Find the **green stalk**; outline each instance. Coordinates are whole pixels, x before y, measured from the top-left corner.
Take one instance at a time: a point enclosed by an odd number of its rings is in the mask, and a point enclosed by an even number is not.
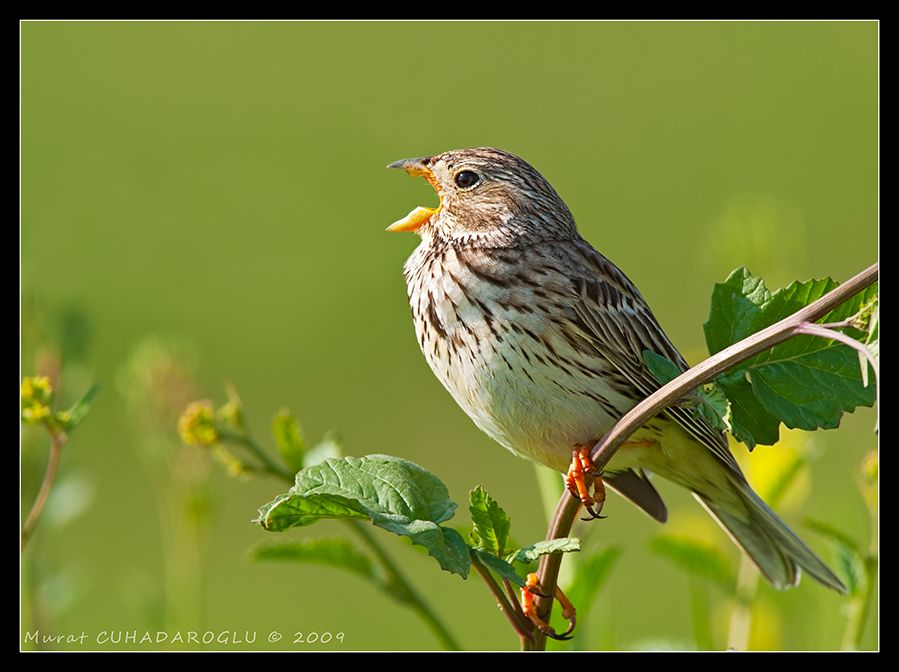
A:
[[[401,601],[407,604],[418,613],[447,650],[462,650],[461,646],[437,615],[402,574],[397,566],[370,531],[360,521],[350,520],[342,521],[354,530],[356,534],[360,536],[373,552],[386,572],[393,587],[399,592]]]

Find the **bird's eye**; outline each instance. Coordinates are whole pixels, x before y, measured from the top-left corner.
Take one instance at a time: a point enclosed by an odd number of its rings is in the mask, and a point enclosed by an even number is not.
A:
[[[455,182],[458,187],[463,188],[468,188],[473,186],[480,181],[480,177],[476,172],[465,170],[458,173],[455,177]]]

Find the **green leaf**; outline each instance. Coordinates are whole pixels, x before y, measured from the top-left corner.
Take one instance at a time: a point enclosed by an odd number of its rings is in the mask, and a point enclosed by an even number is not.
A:
[[[96,396],[100,389],[99,384],[94,384],[88,390],[68,411],[57,414],[57,418],[65,431],[70,432],[81,423],[88,413]]]
[[[418,465],[403,459],[384,455],[372,455],[364,457],[331,458],[297,472],[295,485],[287,492],[262,507],[256,520],[266,530],[279,531],[293,527],[308,525],[326,518],[368,518],[377,526],[411,539],[412,543],[424,546],[445,570],[467,577],[470,565],[468,546],[457,531],[438,525],[453,516],[456,506],[449,498],[445,485],[435,476]]]
[[[305,443],[298,422],[288,409],[284,408],[275,415],[272,421],[272,433],[280,453],[287,467],[294,473],[303,468],[306,449]]]
[[[472,551],[481,562],[489,569],[497,574],[502,578],[507,579],[520,587],[524,587],[526,583],[525,579],[520,576],[512,564],[486,551],[479,549],[472,549]]]
[[[836,567],[847,588],[849,595],[855,596],[865,589],[867,584],[867,576],[864,559],[859,555],[848,548],[839,544],[836,549]]]
[[[672,380],[682,373],[680,367],[669,359],[650,350],[646,349],[642,352],[644,362],[652,375],[659,383],[663,385]]]
[[[743,369],[716,379],[716,383],[728,398],[731,414],[732,433],[736,439],[744,443],[752,450],[756,444],[773,445],[778,441],[780,421],[766,410],[754,396],[751,385],[746,378]]]
[[[758,355],[743,365],[750,377],[753,392],[768,412],[777,417],[788,427],[809,430],[838,427],[843,413],[852,411],[858,406],[873,406],[876,394],[874,386],[864,387],[856,351],[837,341],[810,335],[798,335]],[[845,319],[847,310],[834,311],[824,319]],[[848,305],[860,307],[860,297],[855,297]],[[828,283],[817,286],[819,290],[832,286]],[[811,300],[820,297],[816,290]]]
[[[579,560],[574,578],[566,593],[569,599],[581,613],[586,613],[598,593],[610,575],[611,571],[622,552],[621,546],[609,546],[583,559]]]
[[[470,492],[469,509],[472,518],[473,528],[469,534],[470,544],[474,547],[483,549],[496,555],[502,555],[506,546],[511,526],[511,521],[508,515],[498,504],[480,485]]]
[[[866,386],[867,366],[860,370],[858,352],[837,341],[810,335],[798,335],[757,355],[718,381],[731,404],[735,437],[752,447],[757,443],[769,444],[776,441],[780,421],[789,427],[809,430],[838,427],[843,413],[853,411],[856,407],[873,405],[876,393],[874,386]],[[704,326],[709,352],[714,353],[794,313],[837,287],[838,283],[828,278],[793,283],[773,293],[765,288],[763,281],[742,268],[731,274],[725,282],[714,287],[709,319]],[[876,302],[879,288],[875,285],[865,289],[821,318],[822,323],[841,322],[860,314],[866,320]],[[863,329],[848,327],[845,334],[862,340],[867,335]]]
[[[733,414],[731,405],[725,393],[718,385],[711,384],[699,389],[700,406],[696,410],[697,414],[715,428],[722,431],[733,431]]]
[[[252,559],[257,560],[276,560],[320,564],[344,569],[370,580],[379,581],[378,572],[375,565],[369,557],[356,549],[351,543],[342,538],[305,538],[286,542],[271,542],[260,544],[252,550]]]
[[[735,583],[735,576],[729,560],[720,550],[713,546],[701,543],[693,539],[666,535],[659,535],[650,540],[650,548],[656,553],[668,559],[683,570],[710,581],[727,591],[731,591]]]
[[[771,295],[761,278],[753,277],[746,267],[741,267],[732,272],[724,283],[715,285],[713,291],[709,319],[703,326],[709,353],[714,354],[767,326],[762,315],[762,308],[771,300]]]
[[[517,550],[507,555],[506,560],[510,562],[530,563],[535,561],[541,556],[559,552],[559,553],[576,552],[580,551],[580,538],[565,538],[540,541],[526,547]]]

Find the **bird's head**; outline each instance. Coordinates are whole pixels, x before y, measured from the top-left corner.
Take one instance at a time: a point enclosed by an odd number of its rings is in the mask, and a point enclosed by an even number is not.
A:
[[[416,231],[424,238],[437,234],[447,238],[476,240],[490,243],[532,241],[557,238],[566,238],[577,235],[573,219],[567,207],[551,185],[529,164],[515,155],[493,148],[474,148],[449,151],[435,156],[400,160],[387,167],[404,169],[409,175],[425,177],[436,190],[440,201],[437,208],[416,207],[407,216],[388,226],[387,231]]]

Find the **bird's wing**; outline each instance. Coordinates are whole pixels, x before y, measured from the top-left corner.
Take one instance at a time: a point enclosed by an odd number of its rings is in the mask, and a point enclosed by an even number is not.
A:
[[[624,378],[633,386],[638,397],[646,398],[661,386],[644,364],[642,351],[649,349],[675,362],[683,372],[689,368],[686,362],[664,333],[640,293],[629,279],[611,262],[585,242],[579,240],[571,250],[576,262],[569,267],[576,296],[572,306],[578,321],[577,325],[596,350],[615,367]],[[738,474],[743,475],[728,447],[726,435],[686,408],[674,406],[664,412]],[[579,273],[575,270],[581,268],[589,272]]]

